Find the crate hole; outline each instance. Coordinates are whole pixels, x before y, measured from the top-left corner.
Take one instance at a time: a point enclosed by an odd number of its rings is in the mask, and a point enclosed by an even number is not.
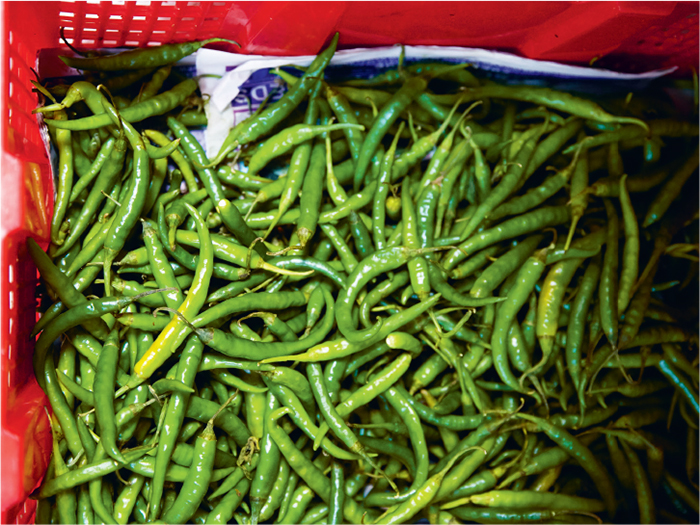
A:
[[[14,293],[13,291],[9,291],[8,295],[9,307],[11,309],[15,308],[14,307]]]
[[[188,2],[187,5],[188,7],[193,6],[199,6],[200,4],[200,2]]]
[[[12,44],[13,42],[13,32],[11,31],[9,31],[9,35],[8,40],[9,38],[9,43]]]
[[[113,5],[124,5],[125,3],[125,1],[123,0],[113,0]]]
[[[142,21],[146,20],[146,17],[144,16],[135,16],[134,15],[133,20],[138,21]]]
[[[145,45],[149,46],[154,47],[161,45],[161,42],[155,41],[150,41]]]
[[[91,13],[88,13],[84,16],[88,19],[98,19],[99,17],[99,15]]]
[[[95,40],[93,39],[82,39],[82,44],[86,44],[90,45],[95,44]]]
[[[13,265],[9,265],[8,268],[8,281],[9,283],[13,283],[14,279],[14,267]]]
[[[97,28],[96,28],[87,27],[82,30],[85,32],[97,32]]]
[[[169,7],[174,6],[178,3],[174,1],[166,1],[162,3],[163,8],[164,7]]]
[[[100,3],[100,1],[98,0],[87,0],[87,3],[90,4],[99,5]]]
[[[59,14],[59,16],[64,17],[73,17],[74,15],[75,14],[71,12],[67,12],[61,11]]]
[[[160,30],[155,30],[151,32],[153,33],[151,34],[164,34],[167,32]]]
[[[220,7],[220,6],[224,6],[227,4],[224,2],[213,2],[213,6]]]
[[[160,15],[157,19],[157,21],[167,21],[171,20],[171,17],[160,17]]]
[[[8,329],[8,333],[11,334],[12,334],[13,324],[13,318],[11,317],[8,324],[9,325]]]
[[[10,82],[9,85],[9,97],[12,98],[14,89],[14,85],[13,82]]]
[[[11,72],[13,69],[13,59],[11,56],[9,59],[9,68]]]
[[[127,46],[131,46],[135,47],[139,46],[139,42],[137,41],[133,41],[134,40],[130,41],[126,41],[125,44]]]
[[[185,21],[192,21],[195,19],[192,17],[184,17],[180,20]]]
[[[150,6],[151,4],[152,3],[148,0],[137,0],[135,3],[136,5],[141,6]]]
[[[117,41],[115,40],[105,40],[102,42],[106,45],[116,45],[117,43]]]
[[[108,18],[111,20],[121,20],[123,19],[121,15],[113,14]]]

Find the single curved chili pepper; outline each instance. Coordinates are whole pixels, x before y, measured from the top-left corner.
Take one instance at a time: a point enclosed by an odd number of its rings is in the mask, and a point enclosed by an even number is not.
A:
[[[559,262],[552,266],[544,280],[538,300],[538,310],[535,331],[543,353],[543,361],[553,353],[554,341],[559,325],[559,320],[565,293],[576,271],[583,261],[580,257]]]
[[[697,389],[692,386],[691,382],[686,379],[683,375],[678,373],[666,359],[661,359],[656,366],[669,381],[680,393],[683,397],[692,407],[696,414],[700,414],[700,407],[698,400]]]
[[[470,254],[499,242],[524,234],[530,233],[539,229],[562,224],[569,219],[569,210],[566,206],[558,207],[549,207],[543,206],[536,210],[524,214],[516,218],[508,220],[488,230],[482,232],[463,242],[456,248],[448,252],[442,264],[446,271],[452,270],[456,265]],[[435,240],[435,246],[448,246],[455,238],[444,238]]]
[[[647,124],[639,119],[628,117],[619,117],[608,114],[593,102],[565,93],[546,88],[527,86],[508,86],[492,84],[491,85],[474,88],[468,88],[464,91],[465,97],[465,102],[491,97],[528,102],[566,112],[573,115],[603,123],[630,123],[641,127],[648,132],[649,128]]]
[[[345,279],[340,272],[336,271],[332,266],[312,257],[304,257],[294,256],[292,257],[281,257],[270,259],[269,263],[281,270],[312,270],[327,277],[341,288],[345,288]]]
[[[96,418],[100,427],[101,443],[106,453],[111,457],[120,462],[125,462],[124,458],[116,444],[116,422],[114,418],[114,411],[115,378],[119,356],[119,339],[117,330],[112,330],[104,344],[97,364],[94,394]]]
[[[231,40],[219,38],[213,38],[196,42],[187,42],[175,44],[166,44],[154,47],[130,50],[112,55],[87,58],[58,56],[68,67],[82,70],[103,71],[134,70],[159,67],[174,63],[196,51],[207,44],[221,42],[239,45]]]
[[[614,207],[610,201],[605,198],[604,202],[608,219],[608,231],[601,275],[601,282],[599,288],[599,294],[601,318],[601,323],[607,339],[613,347],[617,347],[618,337],[618,311],[617,307],[618,301],[618,247],[619,225],[618,217]]]
[[[364,214],[359,214],[353,211],[349,215],[349,221],[350,229],[356,250],[361,256],[365,257],[374,252],[374,246],[369,231],[363,218]]]
[[[645,228],[657,221],[661,218],[676,198],[680,194],[685,183],[697,169],[699,158],[697,147],[671,178],[667,180],[663,187],[657,194],[654,200],[649,207],[642,225]]]
[[[149,141],[143,141],[150,158],[153,160],[163,160],[169,156],[175,151],[176,151],[180,143],[180,139],[176,139],[172,141],[168,141],[164,146],[160,147],[153,146]]]
[[[323,232],[332,244],[345,269],[348,273],[352,273],[358,265],[358,262],[353,252],[343,238],[343,235],[333,226],[329,224],[322,224],[321,228]]]
[[[641,524],[656,523],[654,500],[652,491],[647,474],[644,470],[644,468],[635,451],[622,439],[622,447],[628,460],[637,496],[640,520]]]
[[[67,130],[56,131],[56,141],[59,154],[59,166],[57,196],[53,214],[51,221],[51,239],[54,244],[59,245],[63,244],[63,239],[59,238],[59,231],[66,213],[68,209],[73,182],[73,151],[71,137],[71,132]],[[67,120],[67,116],[64,110],[54,113],[57,119]]]
[[[582,364],[582,349],[584,342],[584,334],[590,302],[597,287],[601,269],[601,256],[597,255],[589,263],[581,280],[571,308],[571,315],[567,331],[566,358],[568,369],[575,386],[579,386]]]
[[[618,288],[618,299],[617,310],[619,314],[623,314],[629,304],[632,288],[636,282],[638,274],[640,241],[639,238],[639,229],[636,216],[632,204],[627,187],[627,176],[623,175],[620,179],[619,186],[619,198],[622,210],[624,228],[626,240],[623,250],[622,261],[622,267],[620,275],[620,280]]]
[[[173,308],[178,308],[184,299],[180,286],[169,263],[168,262],[154,224],[147,220],[143,220],[143,236],[147,251],[149,263],[154,271],[154,275],[157,285],[162,288],[168,287],[174,289],[174,291],[163,296],[168,307]]]
[[[646,192],[662,183],[667,179],[672,167],[667,165],[653,171],[634,176],[628,177],[626,184],[628,193]],[[619,197],[620,193],[620,181],[621,177],[605,177],[598,180],[585,190],[588,193],[600,197]],[[572,196],[574,194],[572,189]]]
[[[694,491],[686,487],[681,481],[675,478],[668,470],[664,472],[664,478],[663,480],[674,493],[682,499],[684,503],[688,505],[694,512],[698,513],[698,502],[695,500]]]
[[[331,490],[327,523],[330,525],[337,525],[343,522],[342,515],[345,502],[345,478],[343,466],[334,460],[331,465]]]
[[[416,211],[414,207],[410,189],[410,178],[405,178],[402,185],[402,204],[401,208],[402,212],[403,239],[405,247],[410,250],[419,250],[423,247],[421,241],[418,236]],[[420,300],[424,300],[430,294],[430,282],[428,270],[428,263],[425,258],[417,254],[415,257],[411,257],[407,262],[411,286],[414,292],[417,293]],[[342,330],[339,323],[339,329]]]
[[[260,372],[260,375],[272,382],[283,385],[291,390],[297,395],[304,406],[310,413],[314,413],[314,396],[310,385],[304,374],[291,368],[283,367],[275,367],[274,370],[267,372]]]
[[[474,495],[466,499],[475,504],[493,507],[523,509],[534,507],[555,510],[562,510],[581,511],[593,513],[602,511],[604,507],[601,501],[574,496],[529,490],[521,491],[494,490],[480,494]]]
[[[103,268],[105,284],[105,293],[111,296],[111,264],[113,260],[124,245],[128,236],[138,220],[144,205],[150,177],[149,160],[142,138],[129,122],[123,122],[123,128],[124,132],[134,152],[134,165],[131,183],[128,192],[113,221],[104,243],[105,255]],[[109,103],[103,101],[103,105],[108,113],[107,118],[121,122],[121,118]]]

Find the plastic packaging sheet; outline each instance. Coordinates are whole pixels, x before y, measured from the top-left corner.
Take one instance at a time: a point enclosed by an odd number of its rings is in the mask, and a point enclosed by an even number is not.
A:
[[[196,70],[198,75],[215,75],[221,78],[203,76],[199,81],[201,93],[210,100],[205,106],[208,122],[203,139],[208,157],[215,157],[229,130],[236,124],[246,118],[271,94],[267,103],[272,103],[282,97],[286,87],[273,72],[274,68],[285,66],[308,66],[315,56],[273,57],[242,55],[201,48],[196,55]],[[645,88],[650,81],[673,72],[675,68],[652,71],[640,74],[630,74],[528,59],[505,53],[473,48],[433,46],[404,46],[405,62],[436,61],[455,63],[468,63],[482,74],[500,82],[513,82],[546,85],[559,89],[585,92],[636,91]],[[337,51],[326,70],[326,78],[330,80],[345,78],[368,78],[397,67],[401,50],[399,46],[366,49],[362,48]]]

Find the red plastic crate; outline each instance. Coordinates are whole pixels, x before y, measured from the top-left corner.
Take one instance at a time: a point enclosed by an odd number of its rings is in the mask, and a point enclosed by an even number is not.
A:
[[[234,2],[90,1],[86,2],[4,2],[2,8],[2,78],[0,98],[2,105],[2,134],[0,232],[1,284],[0,427],[2,434],[2,523],[33,523],[35,503],[26,497],[42,478],[50,454],[51,438],[43,408],[45,399],[32,374],[31,359],[33,344],[28,335],[35,321],[36,270],[25,250],[25,239],[30,235],[46,246],[53,203],[53,183],[49,162],[36,120],[31,114],[37,98],[31,91],[32,72],[39,49],[61,47],[59,28],[64,26],[66,37],[82,48],[143,46],[221,36],[239,41],[242,53],[284,55],[312,54],[319,51],[335,31],[341,32],[340,48],[388,45],[397,43],[480,47],[511,52],[522,56],[585,65],[596,57],[596,67],[633,72],[678,65],[677,76],[690,77],[690,68],[698,68],[698,2],[690,2],[328,2]]]

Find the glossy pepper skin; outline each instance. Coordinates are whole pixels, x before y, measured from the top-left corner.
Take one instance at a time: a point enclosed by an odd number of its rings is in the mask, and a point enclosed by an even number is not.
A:
[[[641,522],[697,520],[697,495],[692,487],[697,461],[697,322],[682,309],[697,282],[696,123],[685,122],[656,98],[651,121],[644,92],[624,101],[609,96],[603,104],[548,88],[500,84],[473,76],[463,64],[409,62],[367,80],[340,78],[346,67],[327,69],[339,41],[338,34],[298,78],[285,69],[276,73],[289,86],[285,94],[269,96],[250,117],[236,125],[211,161],[189,128],[206,124],[206,100],[197,93],[197,78],[182,79],[171,61],[217,39],[76,60],[97,72],[67,87],[32,86],[51,102],[42,108],[59,159],[56,211],[47,254],[32,240],[26,246],[43,279],[38,289],[44,314],[37,325],[33,366],[52,408],[53,458],[38,491],[37,520],[43,523],[269,523],[535,522],[592,520],[618,522],[632,510]],[[686,473],[668,471],[679,450],[686,453]],[[622,492],[639,500],[617,512]]]

